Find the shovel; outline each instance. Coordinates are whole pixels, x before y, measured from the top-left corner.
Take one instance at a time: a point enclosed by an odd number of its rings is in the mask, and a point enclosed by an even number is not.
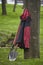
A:
[[[17,52],[15,48],[14,50],[14,46],[13,44],[12,48],[11,48],[9,53],[8,56],[9,61],[15,61],[17,57],[18,53]]]

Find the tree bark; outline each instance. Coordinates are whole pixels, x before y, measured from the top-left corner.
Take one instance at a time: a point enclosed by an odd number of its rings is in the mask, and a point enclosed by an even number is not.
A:
[[[2,15],[6,15],[7,14],[6,9],[6,0],[2,0]]]
[[[13,9],[13,11],[14,13],[16,8],[17,2],[17,0],[14,0],[15,2]]]
[[[30,10],[32,19],[31,24],[31,36],[30,45],[30,49],[26,50],[24,50],[24,57],[25,59],[30,58],[39,58],[40,56],[40,49],[39,38],[40,26],[40,0],[25,0],[24,6],[26,7],[24,8],[28,8]]]

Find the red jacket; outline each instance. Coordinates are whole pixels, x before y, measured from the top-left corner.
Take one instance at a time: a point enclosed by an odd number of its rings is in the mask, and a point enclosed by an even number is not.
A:
[[[17,34],[14,40],[14,43],[19,44],[17,45],[21,48],[30,48],[30,40],[31,34],[30,36],[31,28],[31,17],[30,12],[26,9],[24,9],[23,13],[20,17],[21,21],[19,26]]]

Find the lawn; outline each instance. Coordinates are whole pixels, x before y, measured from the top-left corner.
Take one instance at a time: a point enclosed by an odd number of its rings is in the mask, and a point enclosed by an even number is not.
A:
[[[20,49],[16,50],[19,52],[18,55],[17,60],[14,62],[10,62],[8,59],[8,55],[10,48],[0,48],[0,65],[43,65],[43,7],[40,7],[40,58],[38,59],[26,59],[28,60],[24,59],[23,52],[23,48],[22,50]],[[1,4],[0,6],[0,32],[2,32],[6,34],[15,33],[16,33],[20,20],[20,17],[19,19],[21,12],[22,14],[23,9],[22,11],[22,6],[17,6],[16,11],[17,12],[13,12],[13,5],[7,5],[7,16],[2,16],[1,13]]]
[[[22,12],[22,7],[21,6],[17,6],[16,11],[17,12],[13,12],[13,5],[6,5],[7,9],[6,7],[7,11],[7,16],[2,16],[1,13],[2,13],[1,10],[1,4],[0,7],[0,31],[6,32],[10,32],[8,33],[12,32],[10,33],[17,31],[18,26],[20,21],[20,15]]]

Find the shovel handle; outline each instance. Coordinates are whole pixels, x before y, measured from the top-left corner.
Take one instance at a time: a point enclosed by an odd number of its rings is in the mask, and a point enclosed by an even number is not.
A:
[[[11,48],[12,51],[14,48],[14,43]]]

